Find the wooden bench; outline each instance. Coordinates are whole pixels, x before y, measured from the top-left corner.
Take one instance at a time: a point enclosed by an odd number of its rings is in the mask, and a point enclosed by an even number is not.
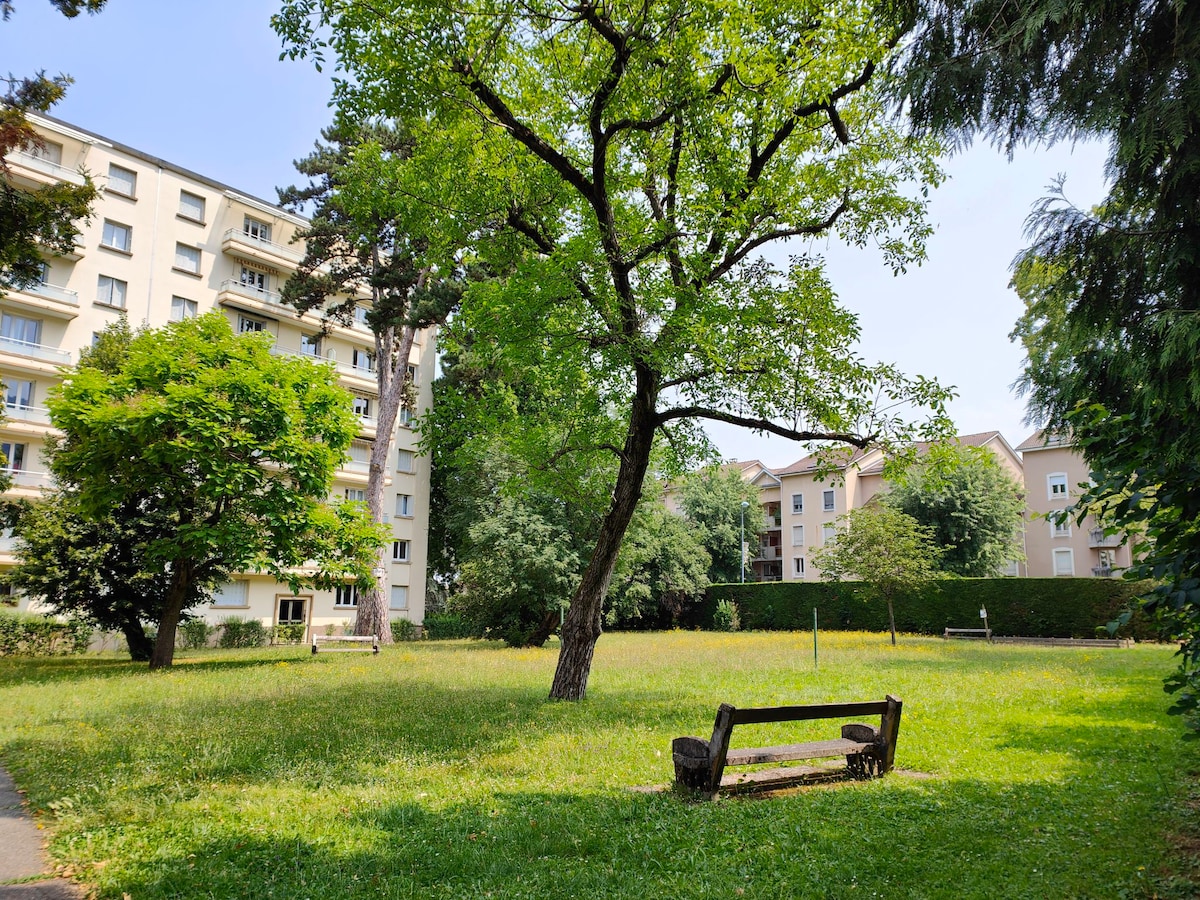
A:
[[[319,653],[319,643],[346,642],[360,644],[370,644],[370,646],[336,647],[325,647],[323,652],[366,652],[379,653],[379,647],[377,638],[372,636],[324,635],[314,634],[312,638],[312,644],[311,651],[313,655]]]
[[[945,628],[943,636],[944,639],[956,638],[971,639],[984,639],[992,642],[992,632],[990,628]]]
[[[859,778],[880,776],[893,769],[902,705],[901,699],[888,695],[884,701],[759,708],[738,708],[722,703],[716,715],[712,738],[682,737],[673,739],[672,752],[677,785],[713,799],[722,787],[733,788],[746,784],[761,788],[794,783],[812,774],[812,770],[799,767],[788,767],[730,777],[723,774],[726,767],[838,757],[846,757],[846,769],[834,772]],[[840,738],[813,742],[744,749],[729,749],[733,727],[741,725],[854,717],[880,715],[880,727],[859,723],[843,724]]]

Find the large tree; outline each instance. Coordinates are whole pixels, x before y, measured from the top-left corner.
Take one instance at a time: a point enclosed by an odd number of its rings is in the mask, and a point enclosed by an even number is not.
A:
[[[940,549],[939,566],[944,571],[965,577],[993,577],[1007,564],[1023,558],[1022,541],[1024,503],[1021,486],[1005,471],[993,453],[982,447],[951,446],[939,449],[934,460],[928,457],[908,468],[881,501],[930,528],[935,543]]]
[[[758,258],[773,241],[838,234],[856,243],[878,242],[897,268],[918,256],[926,233],[922,201],[903,192],[938,179],[929,144],[909,141],[889,126],[871,82],[909,24],[904,5],[775,0],[765,5],[721,0],[688,4],[663,0],[625,6],[587,0],[578,4],[410,0],[381,9],[370,2],[288,1],[274,21],[292,56],[336,56],[338,106],[418,122],[444,141],[422,185],[453,228],[469,227],[478,253],[504,275],[468,295],[457,323],[495,336],[507,355],[576,373],[599,409],[618,413],[617,439],[581,420],[568,430],[562,452],[605,446],[616,462],[609,503],[567,617],[551,697],[579,700],[584,694],[606,593],[625,531],[637,506],[657,435],[683,431],[698,420],[720,421],[802,440],[826,440],[864,446],[903,429],[896,410],[910,404],[939,407],[944,395],[936,384],[863,363],[848,351],[857,333],[853,318],[838,307],[816,256],[800,255],[781,271]]]
[[[95,524],[122,515],[143,565],[167,572],[165,592],[145,615],[159,627],[150,668],[170,666],[181,614],[227,571],[259,571],[289,582],[295,590],[303,583],[329,586],[351,577],[370,584],[373,558],[383,535],[354,504],[327,505],[332,479],[358,426],[346,392],[335,385],[332,370],[301,360],[272,354],[269,335],[234,335],[226,317],[212,313],[134,335],[124,352],[102,362],[85,358],[47,400],[53,426],[63,432],[49,458],[51,472],[74,510]]]
[[[897,642],[894,608],[895,596],[943,576],[937,565],[939,550],[934,543],[932,529],[919,523],[911,516],[880,503],[872,503],[839,517],[836,539],[813,551],[813,560],[826,580],[862,580],[868,590],[887,604],[892,645]]]
[[[377,434],[370,454],[365,500],[372,517],[379,523],[385,522],[384,493],[392,438],[401,406],[415,413],[416,395],[408,364],[417,331],[443,320],[456,303],[462,287],[455,281],[437,273],[426,242],[410,233],[416,217],[403,191],[404,171],[414,143],[400,129],[383,124],[361,125],[343,121],[321,132],[325,144],[318,143],[312,154],[294,164],[310,180],[309,185],[278,190],[281,205],[300,211],[312,210],[312,222],[295,237],[305,242],[305,255],[297,270],[282,287],[282,298],[300,313],[317,310],[329,321],[353,326],[357,313],[359,291],[368,291],[372,301],[364,319],[374,335],[374,365],[378,394],[375,414]],[[388,599],[380,576],[372,586],[359,591],[354,633],[374,636],[384,644],[392,641],[388,617]],[[386,545],[380,545],[375,573],[386,573],[389,566]]]
[[[1029,393],[1033,418],[1073,437],[1094,469],[1095,486],[1079,507],[1108,516],[1122,529],[1145,529],[1154,540],[1133,572],[1165,581],[1148,605],[1170,617],[1186,639],[1180,676],[1170,686],[1183,689],[1177,707],[1200,723],[1200,540],[1193,525],[1200,514],[1200,437],[1191,425],[1200,409],[1200,218],[1200,91],[1200,5],[1166,0],[1007,3],[1002,0],[940,0],[927,4],[898,90],[919,127],[965,141],[980,132],[1011,147],[1023,141],[1097,139],[1109,141],[1109,195],[1093,210],[1080,210],[1067,203],[1060,187],[1035,210],[1029,226],[1033,244],[1018,260],[1014,281],[1028,308],[1015,333],[1029,354],[1023,386]]]
[[[715,583],[730,583],[742,580],[745,561],[744,544],[757,545],[763,521],[759,489],[742,478],[739,470],[731,467],[710,466],[689,474],[679,482],[679,504],[682,512],[699,530],[703,543],[711,558],[708,576]]]

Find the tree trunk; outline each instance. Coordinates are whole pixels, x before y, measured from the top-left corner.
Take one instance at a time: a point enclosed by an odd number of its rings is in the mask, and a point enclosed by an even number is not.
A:
[[[889,594],[887,597],[887,604],[889,616],[889,620],[891,635],[891,642],[892,646],[896,646],[897,642],[897,638],[895,620],[892,598]]]
[[[151,670],[172,666],[178,625],[189,591],[192,574],[192,565],[190,561],[177,561],[173,563],[172,576],[158,626],[158,632],[149,666]]]
[[[154,643],[150,641],[141,622],[135,615],[121,623],[120,630],[125,638],[132,662],[147,662],[151,660],[154,648]]]
[[[584,698],[596,641],[601,634],[602,608],[623,538],[639,501],[644,478],[648,469],[656,422],[657,378],[646,366],[640,364],[637,369],[637,386],[631,410],[627,435],[611,504],[602,523],[596,546],[566,614],[561,635],[562,646],[550,694],[551,699],[576,701]]]
[[[402,327],[397,349],[396,328],[393,324],[376,335],[376,368],[379,393],[375,439],[370,457],[366,501],[373,520],[382,524],[385,520],[383,507],[386,471],[397,417],[408,379],[407,368],[416,332],[410,327]],[[388,577],[391,563],[390,544],[389,540],[379,549],[375,569],[375,585],[359,592],[355,628],[355,635],[374,636],[382,644],[393,643],[389,619],[390,581]]]

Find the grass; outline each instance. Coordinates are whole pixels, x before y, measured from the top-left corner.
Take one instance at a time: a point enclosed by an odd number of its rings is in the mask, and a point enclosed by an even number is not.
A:
[[[1028,898],[1196,896],[1187,842],[1199,832],[1194,786],[1200,748],[1181,742],[1179,721],[1166,716],[1161,680],[1172,664],[1170,648],[1091,650],[997,646],[907,637],[893,650],[884,635],[823,635],[819,670],[812,665],[811,634],[605,635],[598,645],[588,698],[576,705],[546,701],[556,650],[513,651],[475,642],[408,644],[370,655],[307,655],[303,649],[184,653],[172,672],[155,674],[116,659],[0,660],[0,757],[48,827],[54,859],[103,898],[603,897]],[[709,732],[718,701],[749,705],[878,699],[889,691],[905,699],[897,762],[904,772],[875,781],[703,805],[627,789],[671,780],[670,738]],[[829,722],[735,730],[736,744],[829,737]]]

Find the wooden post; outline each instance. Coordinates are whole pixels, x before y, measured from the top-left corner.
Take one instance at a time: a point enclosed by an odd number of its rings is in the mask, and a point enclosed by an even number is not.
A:
[[[880,775],[891,771],[894,766],[894,760],[902,707],[902,700],[890,694],[886,696],[887,706],[881,718],[880,735],[883,747],[883,755]]]
[[[734,707],[728,704],[722,703],[718,710],[714,724],[713,734],[709,744],[709,763],[707,785],[708,792],[715,793],[719,788],[727,756],[733,724]]]

